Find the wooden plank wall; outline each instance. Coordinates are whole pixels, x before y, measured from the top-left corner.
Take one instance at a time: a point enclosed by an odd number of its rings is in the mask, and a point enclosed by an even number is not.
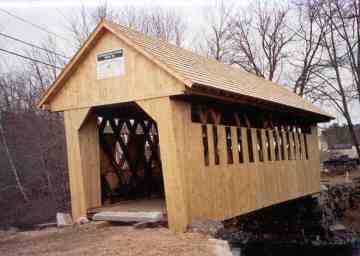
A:
[[[105,32],[95,44],[88,54],[83,57],[75,72],[71,75],[57,95],[51,100],[50,105],[51,111],[59,111],[104,105],[144,99],[149,99],[164,96],[182,94],[186,87],[146,58],[131,47],[109,32]],[[101,80],[97,80],[96,59],[97,54],[107,51],[117,49],[124,49],[125,75]]]
[[[209,166],[205,165],[204,160],[202,134],[202,124],[191,122],[191,114],[190,105],[186,102],[171,100],[167,97],[154,99],[137,101],[138,105],[156,121],[158,126],[167,208],[170,228],[176,232],[184,231],[187,225],[196,217],[203,217],[219,220],[223,220],[292,199],[319,192],[320,176],[319,155],[317,135],[317,128],[313,126],[311,134],[307,134],[309,160],[299,160],[299,156],[294,160],[268,161],[265,143],[265,130],[261,128],[261,135],[264,145],[263,149],[264,161],[260,163],[258,153],[255,149],[257,142],[256,129],[250,129],[254,147],[254,162],[249,162],[249,154],[247,144],[247,128],[241,127],[244,156],[244,163],[239,163],[239,157],[237,149],[237,127],[231,127],[232,140],[233,164],[228,164],[225,126],[217,124],[219,157],[220,163],[216,166],[214,155],[213,125],[207,124],[209,152]],[[100,206],[100,168],[98,134],[96,126],[96,119],[89,109],[64,111],[65,121],[73,215],[74,219],[85,215],[88,208]],[[271,157],[275,160],[275,153],[272,133],[270,133]],[[295,141],[298,150],[300,143],[305,149],[303,139]],[[290,153],[294,154],[294,148],[292,140]],[[282,136],[286,140],[285,133],[279,132]],[[285,150],[285,159],[288,159],[287,150]]]
[[[185,145],[184,140],[188,132],[185,129],[183,110],[180,105],[174,106],[174,102],[167,97],[155,99],[149,100],[137,101],[137,104],[155,120],[158,126],[160,154],[162,163],[162,170],[163,174],[166,199],[166,205],[170,230],[177,232],[183,232],[189,221],[188,209],[187,205],[188,201],[186,196],[185,183],[185,176],[186,172],[184,158],[184,153],[186,150],[183,146]]]
[[[220,164],[216,166],[214,156],[213,125],[207,125],[210,165],[205,167],[203,151],[202,132],[201,124],[191,122],[190,106],[183,102],[173,101],[173,114],[177,120],[175,129],[176,139],[177,154],[182,155],[178,158],[183,160],[182,170],[185,175],[185,182],[183,186],[186,192],[188,221],[197,217],[205,217],[218,220],[223,220],[278,203],[319,192],[320,188],[320,163],[318,146],[317,127],[312,127],[311,134],[307,134],[309,160],[299,160],[299,142],[304,152],[304,142],[302,136],[300,143],[296,137],[295,142],[297,146],[297,160],[268,161],[265,145],[265,130],[261,128],[261,134],[264,145],[263,149],[264,161],[260,163],[258,154],[255,150],[257,143],[256,129],[251,128],[251,135],[253,140],[255,161],[250,164],[248,155],[247,138],[246,128],[241,128],[243,137],[244,163],[240,163],[237,148],[237,139],[236,127],[231,127],[232,139],[232,148],[234,160],[234,164],[228,164],[227,159],[225,125],[217,125],[218,137],[218,146],[220,158]],[[272,133],[270,133],[271,157],[275,159],[275,153]],[[294,154],[293,139],[290,135],[291,154]],[[285,132],[278,132],[282,136],[286,140]],[[285,150],[285,159],[288,159],[287,150]]]
[[[87,210],[88,208],[101,206],[100,170],[99,145],[98,133],[96,123],[96,117],[92,114],[88,108],[83,109],[64,111],[64,118],[66,137],[70,188],[71,197],[72,215],[75,221],[82,216],[86,216]]]

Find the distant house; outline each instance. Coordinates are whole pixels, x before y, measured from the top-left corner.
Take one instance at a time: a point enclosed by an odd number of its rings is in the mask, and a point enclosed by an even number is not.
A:
[[[323,152],[327,152],[329,149],[329,145],[326,137],[323,135],[321,130],[319,128],[318,132],[319,130],[318,134],[319,138],[319,150]]]
[[[350,144],[334,144],[329,148],[330,158],[334,159],[342,156],[346,156],[350,158],[357,158],[357,152],[355,146]]]

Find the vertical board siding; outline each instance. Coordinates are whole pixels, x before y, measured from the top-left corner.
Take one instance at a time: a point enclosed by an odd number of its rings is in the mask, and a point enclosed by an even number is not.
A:
[[[69,78],[65,81],[62,89],[51,100],[50,105],[51,111],[61,111],[71,109],[76,109],[131,101],[183,94],[185,86],[160,68],[156,64],[149,60],[110,32],[105,32],[94,44],[93,48],[87,53],[82,56],[80,62]],[[99,80],[97,79],[96,60],[97,54],[116,49],[124,49],[125,74],[121,76]]]
[[[163,98],[135,101],[139,106],[156,121],[159,132],[159,142],[164,182],[169,225],[174,232],[183,232],[190,220],[188,213],[188,206],[191,202],[187,200],[190,196],[191,191],[198,188],[188,186],[188,180],[196,181],[197,173],[192,176],[186,176],[193,171],[188,168],[191,158],[187,151],[188,139],[187,135],[189,131],[187,124],[191,122],[190,115],[190,108],[187,108],[184,103],[179,102],[175,105],[167,96]],[[192,142],[194,150],[201,154],[197,156],[196,160],[204,166],[202,151],[202,140],[201,123],[197,132],[198,140]]]
[[[309,160],[292,160],[268,161],[266,150],[265,130],[261,128],[261,137],[263,141],[263,149],[264,161],[260,163],[257,147],[257,129],[251,128],[249,134],[252,138],[254,162],[249,162],[249,155],[247,141],[247,128],[241,126],[244,163],[239,163],[238,147],[236,127],[231,126],[232,140],[232,148],[234,159],[232,164],[227,163],[228,158],[225,125],[216,125],[218,133],[219,165],[215,164],[215,156],[212,124],[207,124],[208,134],[209,166],[205,166],[203,153],[202,124],[191,122],[191,112],[189,103],[165,98],[136,101],[138,105],[156,121],[158,126],[168,216],[170,229],[176,232],[182,232],[193,219],[199,217],[221,220],[227,219],[285,201],[319,192],[320,174],[318,140],[316,127],[312,127],[311,134],[302,135],[300,141],[304,153],[305,149],[303,136],[307,136]],[[98,156],[99,150],[96,122],[89,109],[66,111],[64,115],[68,151],[70,183],[73,215],[77,218],[84,215],[89,207],[96,206],[100,200],[100,168]],[[273,134],[270,133],[270,147],[272,159],[275,159],[274,141]],[[279,135],[284,136],[283,132],[279,131]]]
[[[64,119],[66,134],[66,138],[68,158],[69,178],[71,198],[72,214],[75,221],[80,217],[85,216],[88,208],[100,206],[101,202],[100,181],[100,162],[98,132],[96,124],[96,118],[87,107],[87,109],[83,109],[67,111],[64,112]]]
[[[275,161],[274,137],[270,131],[270,150],[273,161],[268,161],[266,146],[265,130],[261,128],[261,136],[263,140],[263,148],[264,162],[260,162],[258,157],[256,129],[251,128],[251,134],[253,142],[254,162],[250,164],[248,156],[247,129],[241,126],[244,163],[239,163],[236,126],[231,127],[234,164],[228,164],[225,125],[217,125],[218,135],[218,144],[220,161],[220,165],[215,165],[214,156],[213,132],[212,125],[208,125],[209,149],[209,156],[210,162],[209,166],[205,166],[203,159],[202,131],[201,124],[189,122],[184,125],[189,133],[185,141],[186,155],[185,167],[184,171],[187,189],[190,190],[187,194],[189,219],[200,217],[222,220],[243,214],[278,203],[319,192],[320,177],[319,172],[320,168],[319,163],[316,127],[313,127],[311,134],[307,134],[310,160],[302,160],[298,157],[288,161],[286,149],[284,148],[285,160]],[[283,138],[284,146],[286,142],[285,132],[278,131]],[[293,153],[293,143],[292,136],[290,136],[291,153]]]

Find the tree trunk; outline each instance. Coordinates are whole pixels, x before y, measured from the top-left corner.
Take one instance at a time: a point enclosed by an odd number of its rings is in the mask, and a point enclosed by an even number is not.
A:
[[[10,167],[11,170],[14,175],[16,182],[17,186],[25,201],[27,202],[29,201],[28,197],[25,192],[24,187],[23,187],[21,182],[15,165],[10,152],[7,142],[4,130],[2,123],[2,118],[1,114],[2,114],[0,111],[0,134],[5,151],[7,157],[9,161]]]
[[[352,122],[351,119],[347,118],[346,118],[348,125],[349,131],[353,141],[355,147],[357,152],[358,158],[360,158],[360,150],[359,141],[356,135],[356,133]]]

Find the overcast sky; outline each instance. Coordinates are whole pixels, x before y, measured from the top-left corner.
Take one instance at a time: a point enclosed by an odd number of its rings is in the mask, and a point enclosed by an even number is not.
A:
[[[100,3],[105,1],[99,0],[10,0],[0,0],[0,32],[7,34],[38,45],[48,37],[48,33],[33,26],[10,15],[8,13],[15,15],[58,35],[56,39],[59,46],[69,57],[74,53],[70,50],[73,49],[71,37],[66,28],[66,18],[71,16],[78,12],[83,4],[89,7],[95,7]],[[197,33],[201,30],[204,20],[202,19],[204,6],[205,7],[218,2],[215,0],[142,0],[107,0],[108,5],[117,8],[126,5],[158,5],[170,7],[181,13],[187,20],[191,36],[189,40],[193,40]],[[9,50],[21,53],[24,45],[19,43],[15,43],[0,36],[0,48]],[[20,63],[26,60],[10,56],[0,52],[0,58],[8,63]],[[352,106],[354,119],[358,122],[360,121],[360,112],[357,104]],[[236,3],[243,5],[248,4],[252,0],[241,0]],[[342,122],[341,115],[337,114],[333,111],[330,111]],[[321,107],[327,108],[325,105]]]
[[[63,38],[71,38],[66,29],[66,18],[79,11],[82,5],[89,7],[95,7],[100,3],[105,1],[93,0],[14,0],[10,1],[6,0],[0,0],[0,32],[7,33],[33,43],[41,43],[49,34],[17,19],[2,11],[2,9],[21,17],[35,24],[43,27],[57,34],[62,37],[57,37],[58,42],[66,51],[70,47],[69,40]],[[196,31],[201,25],[201,8],[216,3],[216,1],[206,0],[170,0],[166,1],[162,0],[108,0],[107,4],[115,8],[119,8],[125,5],[154,5],[167,6],[171,8],[175,8],[178,12],[183,13],[191,25],[191,32]],[[14,44],[13,42],[0,38],[0,45],[10,47],[7,49],[17,49],[22,44]]]

